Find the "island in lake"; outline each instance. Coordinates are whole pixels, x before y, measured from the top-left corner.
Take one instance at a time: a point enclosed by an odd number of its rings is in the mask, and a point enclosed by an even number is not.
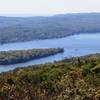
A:
[[[49,49],[37,49],[27,50],[23,50],[9,51],[4,51],[0,52],[0,65],[5,65],[12,64],[21,63],[35,59],[40,59],[38,58],[46,57],[51,55],[55,55],[55,54],[64,52],[64,49],[62,48],[51,48]]]
[[[100,53],[100,44],[99,46],[100,38],[100,13],[87,13],[89,14],[83,13],[85,14],[70,14],[60,15],[45,17],[27,17],[23,18],[17,17],[12,18],[8,17],[0,17],[0,74],[0,100],[100,100],[100,54],[93,54],[96,53]],[[10,51],[14,49],[16,51]],[[91,55],[84,56],[88,54]]]

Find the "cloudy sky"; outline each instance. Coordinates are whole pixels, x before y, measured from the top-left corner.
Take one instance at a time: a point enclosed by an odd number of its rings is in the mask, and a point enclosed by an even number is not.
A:
[[[8,15],[12,16],[21,15],[26,15],[26,16],[30,15],[28,16],[33,15],[31,16],[36,15],[51,15],[55,14],[68,13],[74,13],[78,12],[76,13],[83,12],[100,12],[100,0],[0,0],[0,15]]]

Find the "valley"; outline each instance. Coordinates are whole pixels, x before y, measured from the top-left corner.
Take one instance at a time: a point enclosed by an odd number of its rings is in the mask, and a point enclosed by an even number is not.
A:
[[[40,16],[28,17],[0,17],[0,100],[99,100],[100,98],[100,13],[77,13],[73,14],[66,14],[44,17]]]

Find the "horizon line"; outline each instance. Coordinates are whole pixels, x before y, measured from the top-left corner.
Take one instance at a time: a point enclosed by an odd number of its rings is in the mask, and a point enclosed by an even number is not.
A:
[[[42,14],[38,15],[28,14],[0,14],[0,17],[48,17],[53,16],[62,15],[75,14],[99,14],[100,12],[70,12],[72,13],[67,12],[69,13],[64,13],[50,14]]]

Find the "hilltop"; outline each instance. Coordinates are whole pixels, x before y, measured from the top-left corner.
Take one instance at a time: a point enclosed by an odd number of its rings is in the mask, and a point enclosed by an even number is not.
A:
[[[46,17],[37,16],[33,17],[5,17],[1,16],[0,19],[0,42],[1,44],[11,42],[19,42],[35,40],[40,39],[57,38],[59,38],[75,34],[83,33],[87,33],[87,32],[91,33],[96,32],[100,32],[100,13],[81,13],[79,14],[70,14],[58,15]]]

